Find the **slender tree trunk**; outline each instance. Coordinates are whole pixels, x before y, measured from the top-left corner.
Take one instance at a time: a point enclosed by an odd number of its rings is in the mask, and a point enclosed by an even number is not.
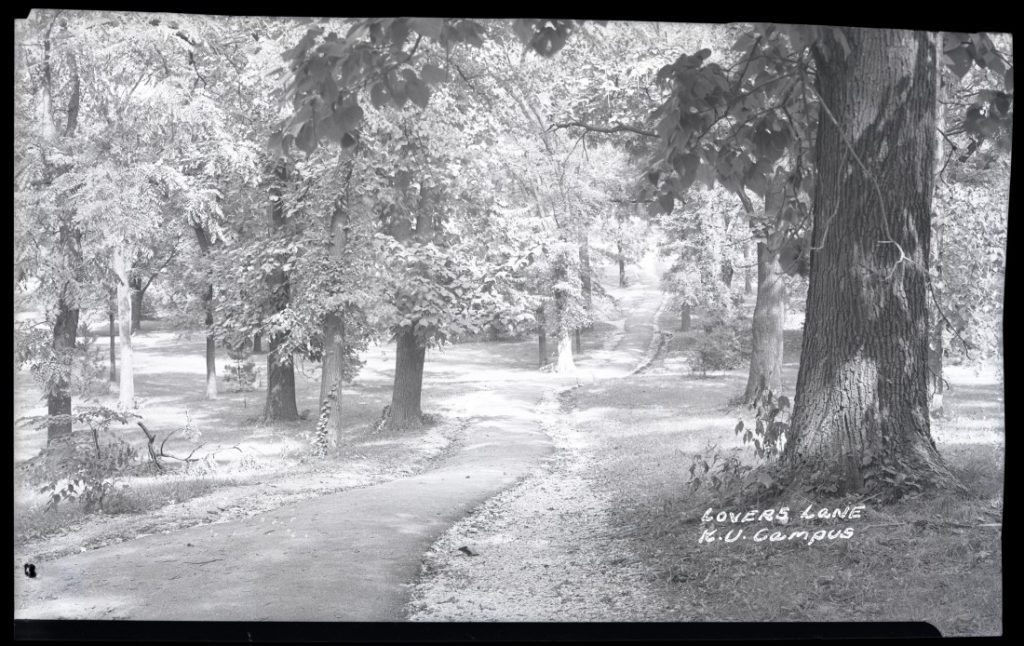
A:
[[[267,392],[264,416],[266,420],[284,420],[291,421],[299,419],[295,395],[295,382],[293,358],[290,354],[285,354],[283,349],[286,339],[285,333],[278,332],[270,337],[267,361]],[[274,306],[277,312],[283,311],[287,306],[290,298],[289,276],[282,270],[278,269],[269,279],[272,289],[277,292],[276,302]],[[271,192],[279,198],[270,204],[270,227],[275,231],[283,228],[286,223],[283,200],[280,189],[276,188]],[[287,171],[282,165],[276,172],[278,180],[283,181],[287,180]]]
[[[625,260],[621,242],[617,242],[617,255],[619,274],[619,287],[627,287],[625,265]]]
[[[574,349],[575,353],[580,354],[582,353],[582,349],[581,330],[577,328],[574,332]]]
[[[141,330],[142,309],[144,293],[143,282],[139,276],[129,281],[131,300],[131,335]]]
[[[218,398],[218,388],[216,372],[216,347],[215,336],[213,332],[214,316],[214,304],[213,300],[214,290],[212,283],[209,279],[202,295],[205,312],[205,325],[207,330],[206,341],[206,399],[214,399]],[[207,256],[212,245],[210,238],[202,224],[196,222],[193,227],[201,252],[205,256]]]
[[[262,342],[262,334],[256,333],[253,337],[253,353],[263,353]]]
[[[681,331],[688,331],[691,326],[691,305],[684,303],[681,307]]]
[[[539,366],[544,367],[548,362],[547,336],[545,324],[544,310],[543,306],[536,309],[536,318],[538,326],[538,339],[539,361]]]
[[[109,381],[113,383],[117,383],[116,356],[116,344],[115,339],[117,334],[117,330],[115,321],[116,303],[116,298],[112,297],[109,302],[108,317],[109,347]]]
[[[752,272],[748,262],[744,262],[744,293],[748,295],[753,294],[752,283]],[[743,244],[743,255],[744,261],[749,261],[749,244]]]
[[[781,368],[783,352],[783,336],[785,313],[784,301],[785,287],[778,249],[760,241],[757,246],[758,260],[758,288],[752,326],[752,348],[750,368],[744,396],[744,403],[752,403],[764,388],[778,396],[782,386]]]
[[[558,352],[555,372],[566,374],[572,374],[575,370],[572,347],[572,339],[568,331],[559,332],[558,339],[557,352]]]
[[[592,312],[593,298],[592,270],[588,237],[585,233],[583,240],[580,246],[581,278],[581,283],[585,305],[588,312]]]
[[[115,273],[118,279],[117,288],[118,329],[120,346],[119,406],[125,409],[134,408],[135,400],[133,369],[133,351],[131,335],[132,315],[132,308],[131,289],[129,283],[129,265],[127,257],[127,251],[122,245],[115,248],[113,264]]]
[[[216,372],[216,343],[213,328],[214,321],[213,312],[213,285],[209,283],[203,297],[205,310],[205,324],[207,329],[206,342],[206,388],[205,392],[206,398],[212,400],[218,398],[218,386]]]
[[[934,155],[936,49],[932,36],[924,32],[841,28],[851,49],[848,56],[830,33],[814,47],[818,92],[836,121],[823,108],[817,133],[818,176],[806,321],[792,424],[785,448],[786,461],[794,470],[793,486],[821,486],[840,494],[878,489],[888,495],[933,484],[952,485],[955,481],[940,458],[930,433],[928,409],[928,310],[926,297]],[[862,170],[853,153],[868,170]]]
[[[320,393],[320,421],[327,436],[326,440],[337,446],[341,443],[343,434],[342,413],[342,390],[343,386],[345,349],[344,320],[341,312],[332,312],[326,317],[324,325],[324,349]],[[348,211],[344,204],[339,204],[332,213],[330,225],[331,245],[331,257],[336,260],[342,260],[347,239]]]
[[[55,358],[60,367],[60,376],[54,380],[47,394],[47,407],[49,419],[47,426],[47,443],[70,435],[72,431],[72,400],[70,390],[70,376],[77,337],[79,310],[67,295],[67,286],[65,286],[58,300],[56,320],[54,324],[52,346]],[[81,255],[80,247],[81,233],[70,226],[61,226],[60,233],[62,248],[69,257],[80,261]]]
[[[557,359],[555,371],[559,373],[571,373],[575,371],[573,356],[573,347],[571,331],[565,323],[565,315],[567,294],[559,290],[555,294],[555,299],[557,315]],[[554,276],[556,284],[563,282],[566,276],[566,268],[560,263],[564,262],[560,259],[555,269]]]
[[[944,164],[944,138],[942,133],[946,130],[944,100],[945,93],[942,79],[943,63],[941,59],[937,61],[936,80],[936,113],[934,179],[932,209],[933,210],[931,257],[933,269],[931,302],[932,321],[930,329],[929,352],[930,391],[931,395],[930,411],[932,415],[939,416],[943,415],[943,395],[944,391],[943,368],[943,340],[944,324],[939,312],[942,302],[942,288],[943,266],[942,257],[944,233],[943,213],[936,197],[937,188],[941,179],[938,175]],[[936,35],[936,48],[939,53],[943,51],[943,34],[939,31]]]

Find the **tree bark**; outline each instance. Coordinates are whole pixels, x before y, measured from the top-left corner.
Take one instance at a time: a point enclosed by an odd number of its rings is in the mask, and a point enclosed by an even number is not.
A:
[[[412,325],[404,327],[396,339],[396,368],[392,399],[387,425],[394,430],[416,428],[422,426],[421,397],[426,348],[416,333],[420,323],[414,321]],[[426,194],[421,198],[416,218],[415,235],[422,240],[430,240],[433,235],[433,220],[428,208]],[[409,240],[413,233],[409,220],[403,217],[395,218],[392,227],[392,235],[399,241]]]
[[[617,242],[617,249],[619,276],[619,287],[626,287],[627,285],[625,267],[625,260],[621,242]]]
[[[205,310],[205,324],[207,329],[205,354],[206,376],[206,383],[205,395],[208,400],[218,399],[218,386],[216,372],[216,344],[213,329],[214,320],[213,313],[213,284],[208,284],[203,296]]]
[[[557,357],[555,372],[562,373],[571,373],[575,371],[575,367],[573,359],[573,347],[571,331],[565,321],[565,311],[567,307],[567,296],[562,290],[556,290],[555,295],[557,331]],[[560,257],[554,268],[554,284],[564,283],[566,276],[566,267],[562,264],[564,260]]]
[[[79,308],[77,300],[69,290],[70,284],[66,281],[61,287],[58,297],[56,317],[53,328],[52,347],[55,361],[60,365],[59,374],[50,383],[46,393],[48,414],[47,431],[47,443],[71,435],[73,428],[71,416],[72,404],[70,389],[70,378],[77,338]],[[57,129],[52,114],[52,72],[50,62],[51,32],[56,19],[55,17],[45,35],[44,43],[45,53],[43,69],[44,81],[42,88],[41,115],[42,133],[44,141],[51,141],[56,138]],[[77,271],[82,261],[82,234],[70,217],[71,213],[64,212],[57,215],[63,218],[59,230],[59,250],[68,266]],[[74,137],[77,127],[80,96],[80,79],[73,53],[71,57],[73,71],[72,92],[64,138]],[[52,182],[55,178],[51,168],[47,165],[46,172],[48,181]]]
[[[588,237],[584,234],[583,241],[580,246],[581,278],[581,283],[585,305],[588,312],[592,312],[593,296],[592,271]]]
[[[688,331],[691,326],[691,306],[684,303],[681,307],[681,331]]]
[[[296,403],[294,369],[291,356],[282,356],[281,347],[285,340],[283,334],[272,335],[267,360],[267,395],[264,416],[267,421],[276,420],[293,421],[299,419]]]
[[[417,428],[422,425],[421,396],[422,392],[422,379],[426,348],[417,341],[414,328],[408,327],[397,337],[396,360],[396,368],[392,400],[388,424],[392,429],[406,429]]]
[[[269,421],[274,420],[293,421],[299,419],[295,395],[295,382],[293,358],[290,354],[283,354],[286,337],[284,333],[278,332],[270,337],[267,361],[267,391],[264,418]],[[283,311],[287,306],[290,298],[290,288],[288,274],[278,268],[268,280],[272,290],[276,292],[274,307],[277,312]],[[270,203],[269,213],[271,230],[281,230],[286,223],[281,189],[274,187],[270,193],[278,198]],[[279,166],[276,172],[277,179],[282,182],[287,181],[287,172],[284,166]]]
[[[133,351],[131,335],[132,315],[132,308],[131,289],[129,283],[129,266],[126,249],[119,245],[115,248],[113,261],[115,273],[117,277],[117,296],[118,328],[120,347],[119,406],[125,409],[135,408],[135,401],[133,370]]]
[[[72,433],[72,400],[70,390],[70,376],[77,337],[79,310],[67,293],[67,285],[64,286],[58,299],[56,320],[53,329],[52,349],[60,368],[59,376],[52,382],[47,392],[47,407],[49,419],[47,426],[47,443],[68,436]],[[61,226],[60,235],[61,247],[70,259],[81,261],[81,232],[70,226]]]
[[[818,173],[806,322],[792,423],[785,448],[786,461],[793,470],[792,486],[806,486],[840,494],[873,490],[895,497],[907,489],[955,483],[940,457],[930,434],[927,391],[928,311],[926,297],[934,155],[936,49],[932,37],[923,32],[841,28],[851,49],[847,56],[831,32],[813,48],[817,69],[817,91],[824,103],[816,137]]]
[[[325,319],[323,337],[324,349],[320,393],[320,415],[325,418],[320,421],[327,436],[326,440],[339,447],[343,437],[342,410],[342,392],[344,373],[345,343],[344,330],[344,320],[341,312],[331,312]],[[331,257],[337,260],[342,259],[347,239],[348,211],[343,204],[339,204],[332,213],[330,225],[331,245]]]
[[[770,243],[759,242],[757,246],[758,260],[758,287],[752,325],[752,353],[747,385],[744,394],[744,402],[750,405],[765,388],[778,396],[782,387],[781,367],[783,352],[783,336],[785,313],[784,301],[785,287],[777,246],[770,246]]]
[[[144,294],[143,282],[140,277],[130,279],[129,284],[131,291],[131,335],[141,330],[142,307]]]
[[[109,351],[109,381],[113,383],[117,383],[116,358],[116,344],[115,339],[117,334],[115,321],[116,311],[116,297],[112,295],[110,299],[108,313]]]
[[[206,385],[205,394],[207,399],[216,399],[218,395],[218,386],[216,372],[216,344],[213,330],[214,318],[213,314],[214,308],[213,296],[214,292],[212,281],[208,280],[202,296],[205,313],[205,325],[207,330],[206,341]],[[208,254],[212,244],[210,238],[202,224],[196,222],[193,227],[201,252],[204,256]]]
[[[943,270],[942,253],[944,233],[943,214],[937,201],[935,193],[941,179],[938,174],[942,168],[944,160],[944,138],[942,133],[946,130],[944,100],[945,94],[942,79],[942,74],[944,65],[941,60],[937,60],[936,78],[936,113],[934,178],[932,207],[933,211],[931,257],[934,270],[932,280],[931,308],[933,312],[929,343],[930,403],[930,414],[937,416],[943,415],[943,395],[944,391],[943,368],[943,342],[944,324],[939,312],[942,302],[942,280]],[[943,34],[939,31],[936,35],[936,51],[943,52]]]
[[[566,374],[572,374],[575,370],[572,347],[572,339],[567,330],[559,333],[558,338],[557,353],[557,362],[555,368],[555,372]]]
[[[536,317],[538,325],[538,338],[539,360],[539,366],[544,367],[548,362],[548,355],[546,325],[543,306],[536,309]]]
[[[753,294],[752,283],[752,272],[749,263],[745,262],[744,265],[744,293],[748,295]],[[743,249],[743,257],[745,261],[749,260],[749,244],[744,244]]]
[[[263,353],[262,342],[262,335],[258,333],[253,336],[253,353]]]

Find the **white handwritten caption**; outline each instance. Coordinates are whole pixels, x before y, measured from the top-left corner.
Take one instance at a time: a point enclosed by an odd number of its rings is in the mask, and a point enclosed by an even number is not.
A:
[[[809,545],[826,541],[845,540],[852,538],[854,531],[853,527],[834,529],[811,528],[807,529],[798,528],[786,531],[769,527],[748,532],[746,528],[723,530],[717,527],[703,529],[697,544],[711,544],[717,542],[734,543],[738,541],[751,539],[756,543],[768,541],[772,543],[796,540],[803,540]],[[743,512],[736,512],[721,510],[716,513],[714,508],[708,508],[701,518],[702,523],[739,524],[767,522],[788,525],[791,519],[789,506],[776,509],[754,509]],[[856,520],[861,518],[866,505],[857,505],[831,509],[823,507],[815,511],[813,504],[806,507],[796,518],[807,521],[844,519],[849,520]]]

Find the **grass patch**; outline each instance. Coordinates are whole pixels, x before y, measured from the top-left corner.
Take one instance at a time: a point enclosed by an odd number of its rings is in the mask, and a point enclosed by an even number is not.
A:
[[[699,516],[716,503],[702,492],[692,493],[687,483],[690,458],[715,443],[720,451],[752,462],[753,454],[733,432],[738,410],[730,407],[729,399],[744,386],[743,375],[728,373],[716,381],[675,376],[639,375],[616,383],[583,388],[574,393],[574,413],[581,430],[602,437],[601,457],[592,475],[594,484],[612,494],[612,530],[630,541],[658,595],[658,619],[668,621],[928,621],[946,635],[996,635],[1002,633],[1002,564],[1001,537],[1004,447],[1002,443],[976,442],[966,436],[938,447],[970,494],[921,497],[882,507],[866,500],[867,509],[859,520],[804,521],[797,516],[807,505],[841,507],[860,501],[800,500],[764,501],[761,508],[790,506],[790,524],[772,527],[770,522],[718,526],[721,532],[744,527],[745,539],[698,544],[704,528]],[[754,542],[751,535],[763,526],[786,531],[854,528],[848,540]],[[959,393],[977,400],[983,393],[962,388]],[[958,423],[948,430],[957,435]]]
[[[102,511],[88,512],[75,501],[66,501],[48,509],[42,504],[29,505],[15,514],[15,540],[18,544],[65,533],[74,529],[77,524],[98,516],[112,516],[138,514],[152,511],[170,504],[180,503],[207,494],[219,487],[238,485],[235,477],[202,474],[198,475],[181,473],[154,478],[141,479],[137,482],[126,481],[127,487],[116,487],[104,500]]]

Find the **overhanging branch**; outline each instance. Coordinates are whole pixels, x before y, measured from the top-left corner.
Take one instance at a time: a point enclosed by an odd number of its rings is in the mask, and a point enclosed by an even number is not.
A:
[[[617,123],[613,126],[598,126],[577,121],[570,121],[551,125],[548,129],[548,131],[575,127],[583,129],[588,132],[593,132],[606,134],[627,133],[632,133],[647,137],[656,138],[658,133],[635,126],[625,124]]]

